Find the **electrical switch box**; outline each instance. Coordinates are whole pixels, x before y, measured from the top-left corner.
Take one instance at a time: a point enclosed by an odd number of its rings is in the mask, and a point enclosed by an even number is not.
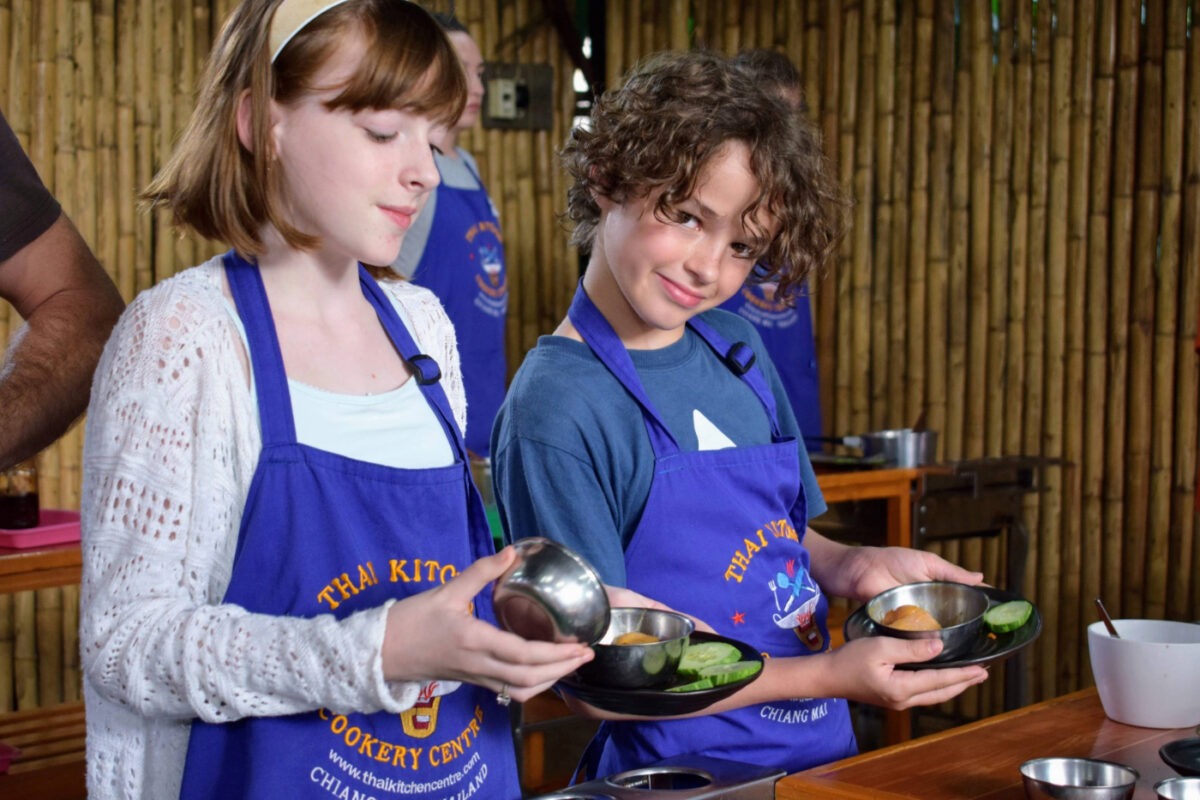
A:
[[[550,130],[553,125],[553,69],[549,64],[493,63],[486,63],[483,79],[485,90],[483,128],[521,130]]]
[[[517,83],[513,79],[497,77],[490,80],[486,86],[488,116],[497,120],[516,120],[518,116],[517,101]]]

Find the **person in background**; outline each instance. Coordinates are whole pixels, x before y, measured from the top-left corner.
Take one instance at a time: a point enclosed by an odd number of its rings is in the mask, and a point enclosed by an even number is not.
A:
[[[435,136],[435,162],[442,180],[406,236],[393,269],[430,290],[440,299],[456,331],[467,399],[466,444],[474,458],[488,459],[489,440],[495,415],[504,397],[507,380],[505,341],[508,288],[504,246],[497,212],[482,182],[473,156],[456,144],[460,134],[474,127],[479,118],[484,91],[482,79],[484,64],[480,49],[464,25],[452,15],[434,14],[456,50],[467,80],[468,94],[466,105],[458,119]]]
[[[0,371],[0,471],[35,455],[60,437],[85,410],[94,370],[103,347],[124,306],[118,290],[52,194],[45,187],[6,120],[0,112],[0,298],[10,303],[26,322],[12,334]]]
[[[754,325],[777,369],[803,437],[819,437],[823,435],[822,413],[819,394],[819,376],[814,337],[811,304],[806,285],[800,283],[789,295],[780,294],[776,281],[756,280],[758,276],[752,271],[749,281],[719,307],[744,317]],[[761,88],[781,99],[798,113],[807,114],[800,74],[792,62],[781,52],[750,48],[734,55],[734,63],[746,71]],[[811,441],[807,448],[815,451],[821,448],[820,442]]]
[[[589,255],[586,269],[566,319],[525,357],[498,417],[492,443],[497,502],[507,532],[552,537],[586,555],[606,583],[629,587],[710,624],[717,633],[746,643],[767,656],[760,678],[695,717],[658,720],[628,718],[606,720],[589,750],[588,775],[611,774],[687,752],[795,771],[853,754],[857,750],[846,698],[898,709],[946,701],[988,677],[983,666],[909,671],[896,666],[929,659],[941,653],[941,641],[864,637],[830,650],[827,618],[829,594],[863,601],[897,584],[930,580],[979,584],[983,576],[914,548],[849,547],[818,535],[806,522],[825,507],[778,374],[753,325],[719,308],[757,268],[785,292],[826,260],[840,236],[839,193],[812,127],[725,57],[702,51],[660,53],[637,67],[621,87],[598,99],[589,126],[575,128],[563,151],[574,243]],[[581,714],[617,716],[575,703]]]
[[[593,657],[585,645],[530,642],[496,627],[487,586],[515,561],[512,547],[496,555],[461,437],[466,405],[452,328],[434,295],[387,269],[439,176],[432,159],[433,132],[457,118],[468,94],[455,51],[427,12],[407,0],[243,0],[224,24],[201,80],[198,103],[178,146],[143,196],[189,231],[230,244],[231,251],[163,281],[135,298],[117,326],[97,370],[85,443],[80,644],[87,716],[88,789],[90,798],[440,798],[456,795],[516,800],[520,795],[508,702],[530,698]]]

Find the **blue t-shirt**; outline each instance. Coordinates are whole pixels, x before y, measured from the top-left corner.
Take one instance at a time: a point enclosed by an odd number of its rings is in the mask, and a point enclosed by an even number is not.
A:
[[[654,473],[654,458],[640,407],[583,342],[557,336],[542,336],[519,368],[496,420],[492,438],[492,474],[498,508],[509,539],[543,535],[565,543],[586,558],[609,585],[625,586],[624,550],[638,526]],[[749,387],[725,365],[690,328],[679,342],[658,350],[629,350],[648,395],[683,450],[712,449],[719,446],[765,444],[772,439],[766,412]],[[795,436],[810,519],[824,512],[826,507],[804,448],[800,445],[798,427],[777,373],[752,325],[735,315],[715,309],[700,316],[729,340],[749,343],[777,401],[781,432]]]

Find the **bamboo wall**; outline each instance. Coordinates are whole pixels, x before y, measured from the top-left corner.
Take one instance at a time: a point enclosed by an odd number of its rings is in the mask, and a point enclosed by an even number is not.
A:
[[[842,181],[855,197],[851,230],[834,265],[814,285],[826,433],[845,434],[910,424],[922,409],[942,437],[942,458],[1021,454],[1063,458],[1072,465],[1044,473],[1046,490],[1026,504],[1033,545],[1026,586],[1045,617],[1046,629],[1028,662],[1034,700],[1090,684],[1084,632],[1098,594],[1119,615],[1200,620],[1200,549],[1197,545],[1197,270],[1200,233],[1200,16],[1195,0],[1040,0],[808,0],[608,0],[604,80],[612,86],[635,60],[657,49],[704,46],[728,52],[752,45],[784,49],[803,70],[809,103]],[[159,218],[137,213],[134,198],[166,155],[191,106],[195,76],[230,0],[0,0],[0,105],[44,177],[127,297],[217,251],[215,245],[177,238]],[[510,271],[510,365],[556,324],[568,303],[579,265],[556,218],[566,190],[553,158],[570,125],[572,67],[538,0],[462,0],[454,5],[489,59],[552,64],[555,75],[555,128],[545,132],[474,131],[463,142],[477,157],[501,214]],[[78,697],[74,587],[0,597],[0,710]],[[40,456],[41,492],[46,507],[78,507],[81,430],[77,428]],[[946,555],[1003,580],[999,542],[946,547]],[[965,703],[994,708],[999,680]],[[20,322],[0,303],[0,340]],[[449,10],[450,0],[430,1],[431,9]]]

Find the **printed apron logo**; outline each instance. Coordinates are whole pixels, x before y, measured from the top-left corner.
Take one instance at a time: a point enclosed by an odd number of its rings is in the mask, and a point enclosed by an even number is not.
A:
[[[404,733],[413,738],[427,738],[436,730],[438,710],[440,705],[441,697],[432,695],[438,684],[432,681],[421,688],[417,701],[413,707],[403,712],[399,715]]]
[[[796,559],[789,559],[785,564],[785,571],[778,571],[766,585],[771,594],[776,611],[772,616],[773,623],[782,629],[792,629],[801,642],[809,649],[815,652],[823,648],[825,641],[817,623],[816,614],[820,598],[819,586],[806,569],[797,570]],[[734,552],[724,573],[725,580],[742,583],[753,559],[767,548],[771,541],[781,539],[799,543],[799,536],[789,519],[778,519],[770,522],[751,536],[743,538],[742,546]],[[734,622],[739,625],[745,621],[740,613]]]
[[[824,646],[824,640],[816,620],[816,613],[820,597],[820,590],[808,571],[801,569],[797,575],[795,559],[786,562],[785,571],[777,572],[775,579],[767,583],[777,610],[771,617],[778,627],[792,629],[800,640],[812,651],[818,651]],[[785,597],[781,608],[780,593]]]
[[[492,316],[499,316],[505,313],[507,308],[507,276],[503,269],[503,253],[502,237],[498,226],[492,221],[482,221],[471,226],[465,237],[469,245],[474,248],[470,255],[471,260],[477,265],[478,269],[474,279],[480,293],[475,302],[475,306],[480,310]]]

